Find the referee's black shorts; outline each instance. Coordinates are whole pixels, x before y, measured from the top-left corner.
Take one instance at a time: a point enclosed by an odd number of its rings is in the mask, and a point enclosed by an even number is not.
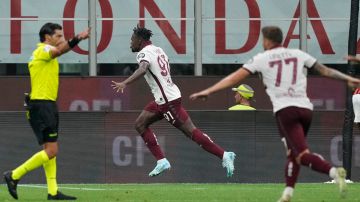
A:
[[[39,144],[42,145],[47,142],[56,142],[58,137],[58,133],[59,117],[58,110],[56,102],[48,100],[30,100],[28,108],[29,112],[28,117],[30,124],[37,138]]]

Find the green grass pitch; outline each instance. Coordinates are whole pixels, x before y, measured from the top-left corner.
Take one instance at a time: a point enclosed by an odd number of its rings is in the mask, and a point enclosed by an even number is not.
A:
[[[283,184],[189,184],[184,184],[180,183],[176,184],[164,183],[166,184],[67,184],[59,185],[61,191],[66,194],[77,196],[79,201],[84,202],[268,202],[276,202],[280,196],[284,186]],[[295,194],[292,201],[295,202],[351,202],[360,201],[360,183],[349,184],[348,187],[347,197],[343,199],[339,196],[336,184],[310,183],[299,183],[295,190]],[[36,202],[46,201],[47,190],[45,185],[21,185],[18,187],[19,201]],[[0,201],[15,201],[8,193],[5,184],[0,187]]]

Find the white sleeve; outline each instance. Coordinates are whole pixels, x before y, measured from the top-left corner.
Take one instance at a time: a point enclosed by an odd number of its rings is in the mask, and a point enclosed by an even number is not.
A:
[[[246,62],[243,66],[243,68],[247,69],[249,71],[254,74],[254,73],[259,72],[260,72],[261,64],[261,60],[258,56],[257,54],[256,56],[255,56]]]
[[[302,51],[299,52],[301,52],[301,56],[304,61],[304,63],[305,67],[310,68],[312,68],[315,63],[316,63],[316,59],[307,53]]]
[[[142,61],[147,61],[149,64],[151,61],[151,59],[149,53],[145,52],[146,51],[142,51],[138,53],[136,58],[139,65]]]

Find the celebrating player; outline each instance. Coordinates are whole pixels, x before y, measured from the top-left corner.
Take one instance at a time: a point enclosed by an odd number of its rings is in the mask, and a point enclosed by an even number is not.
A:
[[[357,88],[354,92],[352,98],[353,106],[354,116],[355,114],[354,122],[358,127],[360,130],[360,88]],[[346,59],[352,62],[360,63],[360,57],[352,56],[350,55],[346,57]]]
[[[31,79],[31,90],[30,97],[26,100],[28,107],[28,119],[33,130],[37,138],[39,144],[43,146],[43,150],[40,151],[14,170],[5,172],[4,177],[7,184],[9,193],[13,198],[18,199],[17,188],[17,184],[22,177],[29,172],[43,165],[47,181],[48,189],[48,200],[76,200],[76,197],[68,196],[58,191],[56,176],[56,158],[58,151],[58,145],[57,141],[58,137],[58,111],[56,103],[58,94],[59,80],[59,64],[56,58],[66,53],[79,43],[80,41],[89,37],[89,29],[88,29],[69,40],[65,42],[61,25],[53,23],[45,23],[39,31],[40,40],[31,57],[28,65]]]
[[[231,152],[226,152],[221,147],[214,143],[210,137],[194,126],[192,121],[187,112],[183,107],[181,103],[181,94],[179,89],[173,82],[170,73],[170,66],[168,57],[162,48],[153,45],[149,38],[152,36],[152,31],[142,27],[137,27],[133,29],[133,34],[131,38],[131,47],[132,52],[138,52],[136,58],[139,65],[138,69],[129,77],[125,80],[121,82],[112,81],[112,87],[118,92],[123,92],[124,88],[142,76],[144,76],[154,96],[155,100],[147,104],[135,122],[135,127],[137,131],[142,137],[148,148],[157,160],[157,166],[149,173],[149,177],[158,175],[164,171],[170,169],[171,165],[163,153],[158,143],[155,135],[149,127],[151,124],[164,118],[171,124],[183,132],[185,135],[198,144],[204,149],[214,155],[222,159],[222,165],[226,168],[228,177],[233,176],[235,153]]]
[[[346,188],[345,180],[346,172],[343,168],[337,168],[333,167],[318,154],[310,152],[306,141],[306,137],[311,123],[313,106],[306,93],[307,79],[304,69],[314,69],[324,76],[345,81],[352,87],[360,85],[360,80],[349,76],[338,71],[327,67],[317,62],[315,58],[300,50],[296,49],[289,49],[281,46],[283,38],[282,32],[280,28],[272,26],[262,28],[264,52],[256,55],[235,72],[220,81],[214,85],[204,90],[191,95],[189,99],[194,100],[200,98],[205,99],[211,94],[234,85],[242,81],[252,73],[258,72],[262,74],[262,79],[272,103],[278,127],[281,137],[285,138],[287,153],[287,160],[285,168],[286,187],[279,201],[290,201],[293,193],[301,165],[309,167],[315,171],[329,175],[332,178],[339,184],[340,192],[344,195]]]

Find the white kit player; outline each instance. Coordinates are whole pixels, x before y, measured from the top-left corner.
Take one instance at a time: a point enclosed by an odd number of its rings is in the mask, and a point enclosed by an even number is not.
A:
[[[133,34],[131,38],[131,47],[132,52],[138,52],[136,59],[139,65],[138,69],[129,77],[125,80],[121,82],[112,81],[112,87],[118,92],[122,92],[126,86],[143,76],[150,87],[155,100],[147,104],[144,109],[138,117],[135,123],[135,127],[137,131],[143,139],[146,145],[153,155],[157,160],[157,166],[149,173],[149,177],[158,175],[171,167],[169,162],[165,157],[158,143],[155,135],[149,127],[151,124],[164,118],[171,124],[183,132],[185,135],[198,144],[205,150],[223,160],[222,164],[226,169],[228,178],[233,176],[235,153],[231,152],[225,152],[224,149],[213,142],[210,137],[194,126],[192,121],[187,112],[183,107],[181,103],[181,94],[179,88],[172,81],[170,73],[170,66],[168,57],[162,49],[152,44],[150,38],[152,34],[151,30],[138,26],[133,29]]]
[[[280,135],[285,144],[287,151],[287,160],[285,168],[286,187],[279,201],[290,201],[300,169],[300,165],[309,167],[315,171],[326,174],[338,182],[341,194],[345,194],[346,186],[345,182],[346,172],[343,168],[337,168],[333,167],[318,154],[310,152],[307,144],[306,137],[308,131],[311,124],[313,106],[308,97],[306,92],[307,84],[306,70],[311,68],[317,71],[324,76],[336,79],[347,81],[350,87],[359,86],[360,80],[349,76],[338,71],[327,67],[317,62],[315,58],[300,50],[296,49],[289,49],[281,46],[283,38],[282,32],[280,28],[272,26],[262,28],[264,52],[256,55],[239,69],[214,85],[200,92],[191,95],[190,99],[194,100],[200,98],[205,99],[211,94],[218,91],[235,85],[241,82],[249,75],[256,72],[260,73],[268,95],[271,100]]]
[[[354,116],[354,122],[359,128],[360,130],[360,88],[358,88],[354,90],[352,98],[353,106]],[[346,59],[352,62],[359,63],[360,63],[360,57],[357,57],[355,56],[350,55],[345,58]]]

